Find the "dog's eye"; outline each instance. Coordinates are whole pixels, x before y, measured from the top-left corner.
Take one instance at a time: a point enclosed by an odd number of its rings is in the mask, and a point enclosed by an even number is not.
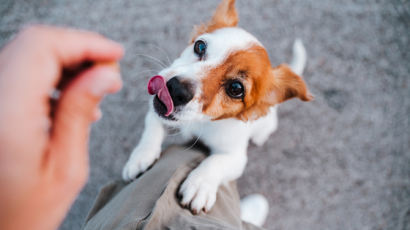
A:
[[[237,80],[233,80],[233,81],[227,83],[225,87],[225,88],[227,95],[231,97],[236,99],[239,98],[243,98],[244,94],[244,87],[242,83],[241,82]]]
[[[199,40],[195,42],[194,47],[194,52],[198,55],[200,59],[202,59],[206,52],[206,49],[207,47],[205,42],[201,40]]]

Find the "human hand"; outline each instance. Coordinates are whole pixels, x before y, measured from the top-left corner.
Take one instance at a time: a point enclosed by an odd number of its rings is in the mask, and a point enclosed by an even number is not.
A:
[[[78,74],[61,93],[53,118],[49,117],[50,111],[49,94],[60,80],[63,69],[74,67],[86,61],[97,62],[117,62],[124,54],[121,46],[94,33],[43,26],[34,26],[24,30],[0,52],[0,229],[57,229],[72,203],[87,180],[88,174],[88,141],[90,124],[101,115],[97,106],[105,94],[117,92],[121,87],[120,70],[110,67],[96,65]]]

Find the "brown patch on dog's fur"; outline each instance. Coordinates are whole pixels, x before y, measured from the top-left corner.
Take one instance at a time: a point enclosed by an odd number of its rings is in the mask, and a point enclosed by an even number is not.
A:
[[[219,5],[214,14],[212,18],[208,23],[199,25],[194,27],[194,30],[192,34],[190,43],[193,43],[198,36],[205,33],[210,33],[218,29],[226,27],[234,27],[237,25],[238,21],[238,17],[237,12],[235,6],[235,0],[223,0]]]
[[[245,121],[254,120],[267,114],[269,110],[269,107],[294,97],[298,97],[304,101],[308,101],[313,98],[307,89],[305,83],[302,78],[293,73],[285,64],[272,69],[267,52],[263,47],[255,45],[247,49],[234,52],[220,65],[209,70],[206,77],[202,80],[202,95],[200,100],[203,104],[203,113],[217,120],[228,118],[236,118]],[[237,79],[241,81],[245,88],[245,95],[243,99],[234,99],[228,96],[225,91],[225,84],[232,79]]]
[[[297,97],[303,101],[309,101],[313,99],[313,97],[307,88],[305,83],[303,79],[292,71],[286,64],[282,64],[277,67],[272,69],[272,73],[275,79],[275,86],[274,90],[276,93],[276,103],[280,103],[292,98]]]

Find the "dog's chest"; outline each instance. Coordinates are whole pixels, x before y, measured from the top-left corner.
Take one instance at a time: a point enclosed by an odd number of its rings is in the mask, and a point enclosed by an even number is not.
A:
[[[251,129],[251,124],[246,123],[232,119],[226,119],[219,121],[195,122],[184,125],[180,127],[181,134],[186,138],[195,137],[199,138],[199,139],[211,148],[222,148],[223,146],[227,148],[232,148],[232,145],[237,146],[241,146],[245,147],[247,146]]]

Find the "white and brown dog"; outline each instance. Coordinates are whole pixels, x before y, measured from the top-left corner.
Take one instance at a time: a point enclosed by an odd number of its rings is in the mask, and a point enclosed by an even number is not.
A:
[[[222,0],[210,22],[196,27],[190,44],[172,64],[150,80],[148,84],[148,92],[154,96],[145,120],[145,129],[139,143],[133,151],[123,170],[123,179],[129,181],[146,170],[160,157],[161,145],[166,134],[165,126],[178,127],[183,135],[187,137],[197,136],[210,148],[211,154],[190,173],[180,187],[181,205],[189,206],[193,213],[210,210],[215,203],[217,190],[220,184],[234,180],[241,176],[247,162],[247,150],[249,139],[257,145],[262,145],[277,126],[276,105],[289,99],[297,97],[304,101],[313,99],[300,75],[304,68],[306,60],[305,49],[300,41],[294,42],[294,56],[290,66],[284,65],[272,67],[266,50],[256,38],[241,28],[236,27],[238,19],[234,0]]]

